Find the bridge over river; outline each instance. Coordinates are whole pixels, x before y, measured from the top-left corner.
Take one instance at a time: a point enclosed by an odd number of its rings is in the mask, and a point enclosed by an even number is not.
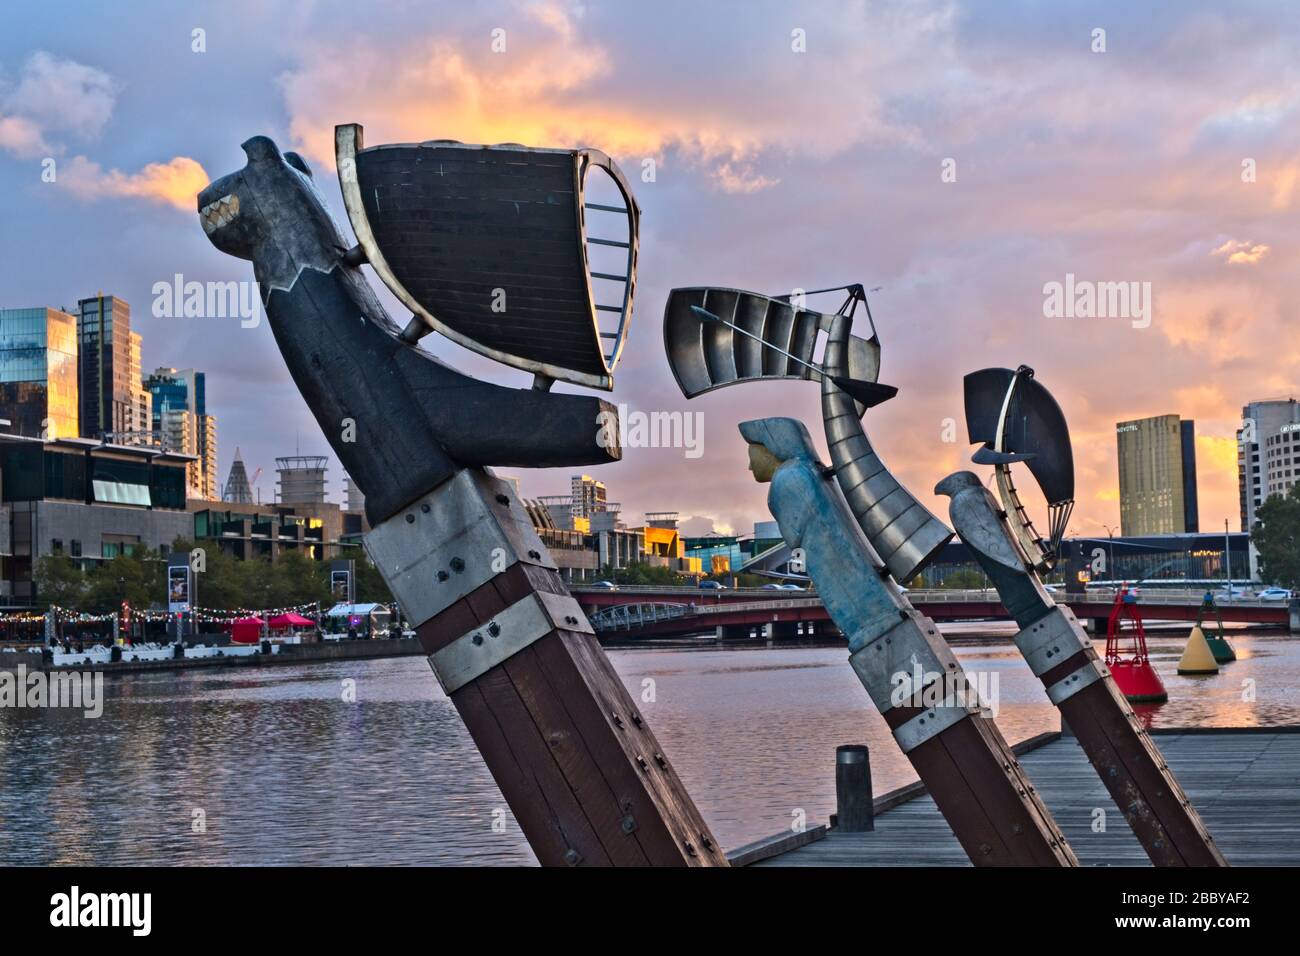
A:
[[[686,587],[624,586],[614,589],[580,588],[570,589],[591,619],[598,635],[612,637],[671,637],[713,632],[722,638],[817,636],[834,636],[838,633],[815,591],[769,590],[754,588],[711,590]],[[909,590],[908,599],[922,613],[937,621],[1009,620],[996,590]],[[1300,630],[1300,607],[1248,596],[1218,602],[1223,621]],[[1205,590],[1149,590],[1142,590],[1139,603],[1145,622],[1194,622],[1200,610]],[[1091,621],[1095,633],[1104,633],[1115,595],[1114,589],[1094,589],[1082,594],[1053,593],[1056,603],[1068,606],[1080,620]]]

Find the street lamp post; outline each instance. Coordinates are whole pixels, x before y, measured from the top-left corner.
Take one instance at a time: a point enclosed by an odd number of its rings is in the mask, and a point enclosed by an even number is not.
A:
[[[1112,583],[1118,580],[1116,572],[1113,545],[1113,533],[1114,529],[1107,525],[1103,524],[1103,526],[1107,531],[1108,535],[1109,549],[1109,570]]]
[[[1225,575],[1227,579],[1227,585],[1226,598],[1229,602],[1233,599],[1232,590],[1232,580],[1230,562],[1229,518],[1225,518],[1224,522],[1225,526],[1225,548],[1224,555]]]

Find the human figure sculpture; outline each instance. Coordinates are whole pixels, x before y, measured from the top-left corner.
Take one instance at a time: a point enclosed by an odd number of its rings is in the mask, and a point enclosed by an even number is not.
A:
[[[829,614],[848,639],[851,665],[975,865],[1075,866],[1078,861],[996,727],[967,696],[954,694],[951,689],[969,687],[965,673],[933,623],[913,609],[865,536],[838,487],[833,472],[820,462],[805,426],[793,418],[772,418],[742,422],[739,428],[749,447],[750,469],[757,481],[772,483],[767,503],[787,545],[801,550],[809,574]],[[942,702],[934,706],[915,703],[936,698]],[[900,698],[899,689],[910,685],[910,692]],[[914,674],[924,674],[918,687]]]

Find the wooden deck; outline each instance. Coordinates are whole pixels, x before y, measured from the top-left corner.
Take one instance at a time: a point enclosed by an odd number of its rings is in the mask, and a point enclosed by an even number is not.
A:
[[[1245,730],[1196,730],[1152,733],[1156,742],[1228,861],[1235,866],[1300,866],[1300,733],[1298,728]],[[828,828],[800,846],[771,844],[774,853],[764,852],[765,840],[736,851],[737,862],[760,866],[970,866],[969,862],[931,798],[917,787],[878,799],[875,832],[849,835]],[[1021,761],[1084,866],[1148,866],[1149,861],[1075,740],[1048,734],[1049,739],[1021,755]],[[1104,832],[1093,832],[1097,807],[1105,810]]]

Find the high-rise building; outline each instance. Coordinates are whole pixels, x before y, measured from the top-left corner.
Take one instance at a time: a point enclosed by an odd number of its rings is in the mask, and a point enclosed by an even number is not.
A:
[[[1165,415],[1118,423],[1116,427],[1118,449],[1121,534],[1125,536],[1186,533],[1198,531],[1199,525],[1197,506],[1194,422],[1180,420],[1178,415]]]
[[[130,400],[131,404],[128,429],[134,434],[140,437],[131,444],[154,444],[152,433],[153,427],[152,423],[151,394],[145,386],[141,375],[142,359],[142,339],[139,333],[132,331],[129,337],[128,360],[128,373]]]
[[[345,502],[344,511],[352,513],[364,512],[365,506],[365,496],[348,474],[344,476],[345,493]]]
[[[198,461],[191,471],[189,495],[193,498],[217,500],[219,484],[217,453],[216,418],[206,413],[206,374],[191,369],[159,368],[144,381],[144,390],[150,397],[150,426],[164,449],[198,456]]]
[[[222,501],[239,504],[253,504],[254,500],[249,480],[241,454],[238,446],[235,451],[235,456],[229,472],[222,497]]]
[[[49,308],[25,308],[21,309],[0,309],[0,417],[10,423],[0,429],[30,438],[76,438],[79,434],[77,318],[69,313]]]
[[[84,437],[103,438],[108,433],[129,434],[136,419],[135,396],[130,375],[131,337],[129,305],[118,297],[100,295],[78,301],[78,373],[80,434]]]
[[[1199,533],[1199,500],[1197,488],[1197,475],[1195,441],[1195,424],[1193,420],[1180,420],[1180,431],[1184,508],[1184,533]]]
[[[279,478],[279,501],[283,504],[306,505],[324,505],[326,498],[326,484],[325,475],[328,459],[324,456],[296,456],[276,457],[277,471]]]
[[[1286,496],[1300,478],[1300,422],[1281,425],[1276,434],[1267,436],[1265,440],[1265,500],[1275,495]]]
[[[1238,432],[1238,466],[1241,530],[1248,532],[1254,527],[1256,509],[1272,494],[1283,494],[1300,475],[1294,462],[1296,442],[1300,441],[1292,427],[1300,422],[1300,402],[1293,398],[1252,402],[1242,408],[1243,427]]]
[[[576,475],[571,477],[571,500],[574,517],[580,517],[589,518],[592,514],[604,511],[606,506],[606,488],[603,482],[598,481],[586,475]]]
[[[217,429],[217,418],[210,414],[199,414],[196,426],[198,437],[198,452],[202,466],[202,498],[208,500],[219,500],[220,490],[218,467]]]

